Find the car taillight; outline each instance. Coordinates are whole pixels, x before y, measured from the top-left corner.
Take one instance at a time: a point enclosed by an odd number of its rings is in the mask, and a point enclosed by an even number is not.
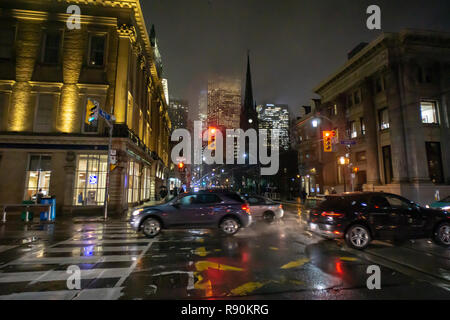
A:
[[[337,213],[332,211],[326,212],[328,211],[325,211],[321,213],[321,216],[325,217],[329,217],[340,218],[344,217],[344,214],[342,213]]]
[[[242,210],[249,214],[251,214],[250,212],[250,208],[247,204],[243,204],[241,207]]]

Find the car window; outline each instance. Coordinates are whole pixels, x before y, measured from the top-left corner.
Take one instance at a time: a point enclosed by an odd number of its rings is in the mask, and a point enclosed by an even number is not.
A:
[[[384,196],[380,195],[376,195],[371,197],[370,203],[373,207],[378,208],[389,208],[390,206],[390,204]]]
[[[220,197],[215,194],[200,194],[202,195],[198,195],[198,196],[200,203],[205,204],[219,203],[222,201]]]
[[[248,200],[249,204],[254,205],[260,204],[264,202],[263,199],[259,198],[260,197],[256,197],[250,196],[252,197],[248,197]]]
[[[186,206],[199,203],[198,200],[197,195],[188,195],[190,196],[186,196],[180,199],[180,205]]]
[[[226,193],[225,196],[230,199],[231,199],[240,203],[245,203],[245,201],[239,194],[235,193]]]
[[[386,198],[392,208],[394,208],[407,209],[411,207],[411,202],[401,198],[389,195],[385,197]]]

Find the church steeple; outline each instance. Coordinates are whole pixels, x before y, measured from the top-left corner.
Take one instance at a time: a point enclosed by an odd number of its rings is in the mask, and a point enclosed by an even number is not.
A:
[[[252,86],[251,72],[250,63],[249,51],[248,50],[247,59],[247,64],[246,83],[245,88],[244,107],[244,111],[247,112],[254,109],[253,93]]]

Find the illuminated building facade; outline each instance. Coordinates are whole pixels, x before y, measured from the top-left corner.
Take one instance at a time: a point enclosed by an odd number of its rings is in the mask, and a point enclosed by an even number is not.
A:
[[[160,186],[168,184],[170,119],[162,82],[162,63],[157,47],[154,27],[149,37],[138,0],[107,1],[47,0],[3,0],[0,5],[0,119],[0,203],[17,203],[30,199],[41,189],[45,193],[56,197],[57,211],[66,213],[82,209],[100,209],[103,203],[106,185],[108,130],[102,119],[85,125],[85,106],[88,98],[98,100],[101,108],[116,117],[112,143],[118,159],[117,167],[110,174],[110,211],[122,212],[132,205],[156,197]],[[69,5],[77,5],[81,8],[80,29],[69,29],[66,23],[69,16],[66,12]]]
[[[299,153],[300,175],[307,178],[304,182],[314,178],[309,185],[308,193],[323,192],[333,187],[338,191],[382,191],[398,194],[424,205],[430,203],[439,194],[442,199],[450,194],[449,108],[450,94],[450,37],[448,33],[407,29],[396,33],[384,33],[367,45],[358,47],[359,51],[353,51],[346,63],[317,86],[313,91],[321,97],[313,106],[313,111],[297,121],[297,142]],[[333,146],[333,152],[323,152],[323,131],[336,130],[338,139]],[[348,160],[342,163],[341,158]]]

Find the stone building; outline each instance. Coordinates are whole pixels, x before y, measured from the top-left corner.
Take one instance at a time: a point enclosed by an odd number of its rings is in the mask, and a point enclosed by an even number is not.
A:
[[[0,203],[19,203],[23,200],[33,199],[38,190],[56,197],[58,213],[100,209],[105,197],[107,162],[108,129],[102,118],[89,125],[85,123],[87,98],[99,101],[100,108],[116,117],[112,144],[117,153],[118,165],[110,174],[110,211],[121,212],[140,202],[157,197],[159,186],[167,184],[169,161],[169,132],[171,126],[162,84],[162,66],[154,31],[149,36],[138,0],[96,1],[56,0],[4,0],[0,4],[0,154]],[[80,29],[70,29],[66,23],[69,16],[67,8],[76,4],[81,10]]]
[[[450,86],[450,34],[430,31],[404,30],[398,33],[384,33],[372,42],[359,48],[359,52],[353,52],[346,64],[318,85],[313,91],[322,97],[313,113],[297,122],[299,150],[305,149],[307,143],[313,146],[309,161],[303,161],[305,173],[309,175],[314,171],[321,191],[334,187],[339,191],[362,190],[384,191],[399,194],[423,204],[431,202],[438,190],[441,198],[450,195],[450,144],[449,116]],[[322,131],[335,129],[338,134],[331,153],[323,151]],[[337,162],[342,157],[348,157],[347,164],[341,165]],[[305,130],[315,131],[309,137],[305,137]],[[301,157],[307,154],[300,150]]]

